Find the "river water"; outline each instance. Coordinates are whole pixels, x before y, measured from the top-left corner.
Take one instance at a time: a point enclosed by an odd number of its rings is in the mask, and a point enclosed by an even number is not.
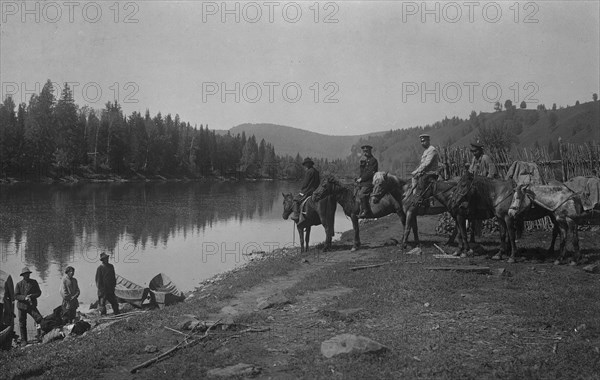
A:
[[[247,263],[250,257],[244,254],[256,251],[268,252],[280,247],[298,245],[298,237],[292,222],[282,220],[282,192],[296,192],[299,184],[282,181],[261,181],[257,182],[208,182],[88,184],[62,185],[23,184],[0,186],[0,269],[12,275],[15,282],[20,281],[20,271],[25,265],[34,273],[30,276],[41,284],[42,295],[39,301],[39,310],[45,316],[62,302],[58,290],[66,266],[73,266],[81,289],[80,302],[89,304],[97,298],[94,278],[101,251],[112,254],[111,260],[118,274],[140,285],[147,286],[152,277],[161,272],[167,274],[182,291],[192,290],[204,279]],[[338,206],[335,229],[336,235],[351,228],[351,223]],[[325,237],[323,227],[312,228],[311,245],[323,241]]]

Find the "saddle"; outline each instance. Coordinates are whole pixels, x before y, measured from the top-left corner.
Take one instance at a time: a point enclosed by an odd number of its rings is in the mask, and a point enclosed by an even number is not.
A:
[[[308,207],[308,202],[311,198],[311,196],[307,196],[301,201],[300,208],[300,213],[298,223],[302,223],[305,219],[305,214],[306,216]]]
[[[438,178],[438,174],[426,174],[419,178],[415,187],[408,190],[408,192],[405,196],[405,203],[408,205],[423,206],[427,209],[429,206],[429,202],[425,202],[424,194],[434,182],[437,182]]]

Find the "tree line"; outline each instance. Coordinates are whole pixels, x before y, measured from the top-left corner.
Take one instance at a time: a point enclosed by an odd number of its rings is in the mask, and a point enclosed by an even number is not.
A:
[[[199,128],[170,114],[163,116],[160,112],[152,117],[147,109],[144,115],[136,111],[127,117],[118,103],[107,102],[103,109],[97,110],[87,106],[79,107],[74,101],[72,91],[66,83],[59,99],[55,99],[52,82],[48,80],[39,94],[32,95],[28,104],[22,103],[17,106],[11,97],[6,97],[0,107],[0,176],[5,177],[31,178],[36,177],[58,177],[77,174],[114,174],[124,176],[142,175],[185,176],[197,177],[219,175],[239,175],[277,177],[282,173],[282,166],[291,158],[281,159],[275,154],[274,146],[262,140],[258,143],[254,136],[247,138],[244,133],[233,136],[229,133],[221,135],[201,124]]]

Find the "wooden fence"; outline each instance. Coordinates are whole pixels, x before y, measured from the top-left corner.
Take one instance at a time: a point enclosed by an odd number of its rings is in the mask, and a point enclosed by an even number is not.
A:
[[[535,162],[537,164],[544,182],[555,181],[565,182],[570,179],[577,176],[597,176],[600,171],[600,144],[594,142],[579,144],[563,143],[559,138],[558,151],[553,157],[544,146],[538,148],[530,147],[517,148],[509,152],[502,150],[492,150],[486,152],[495,164],[502,178],[505,178],[510,165],[515,161]],[[473,157],[469,147],[457,147],[453,148],[443,148],[441,153],[444,170],[444,177],[449,178],[461,176],[465,173]],[[526,223],[526,229],[552,229],[552,224],[547,217],[543,219]]]

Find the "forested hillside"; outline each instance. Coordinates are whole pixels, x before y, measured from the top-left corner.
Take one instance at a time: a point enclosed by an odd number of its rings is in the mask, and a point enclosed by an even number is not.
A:
[[[74,102],[71,90],[66,84],[59,99],[55,99],[52,84],[49,79],[39,94],[33,95],[28,103],[15,104],[11,97],[7,97],[0,106],[0,176],[21,179],[42,179],[78,175],[93,178],[95,174],[112,174],[128,177],[135,176],[160,175],[168,177],[228,175],[241,173],[257,176],[263,175],[274,177],[279,173],[279,161],[273,146],[263,140],[258,143],[253,136],[225,134],[219,135],[202,125],[198,127],[169,114],[163,116],[160,112],[153,116],[147,109],[144,115],[134,111],[131,115],[124,115],[119,104],[109,102],[100,110],[79,106]]]
[[[380,135],[385,132],[377,132],[364,135],[348,136],[335,136],[318,133],[291,127],[266,123],[260,124],[252,124],[246,123],[234,127],[227,131],[217,131],[217,133],[226,134],[224,133],[254,135],[258,139],[264,139],[275,146],[278,155],[283,156],[287,155],[294,156],[299,153],[303,156],[324,158],[329,160],[342,159],[346,158],[351,152],[350,148],[361,139],[373,135]]]
[[[488,149],[511,149],[525,146],[546,148],[550,153],[557,153],[559,136],[566,142],[581,144],[594,141],[600,143],[600,102],[595,101],[563,107],[552,106],[551,110],[540,104],[536,109],[517,108],[507,102],[503,111],[496,104],[497,112],[486,113],[473,111],[466,120],[455,117],[442,120],[431,125],[390,131],[381,136],[372,136],[367,139],[362,139],[353,146],[354,152],[361,145],[367,142],[375,147],[374,154],[380,162],[380,169],[401,172],[403,165],[412,166],[419,161],[422,151],[418,137],[422,132],[432,135],[432,144],[438,147],[468,146],[471,141],[478,140],[485,144]]]

